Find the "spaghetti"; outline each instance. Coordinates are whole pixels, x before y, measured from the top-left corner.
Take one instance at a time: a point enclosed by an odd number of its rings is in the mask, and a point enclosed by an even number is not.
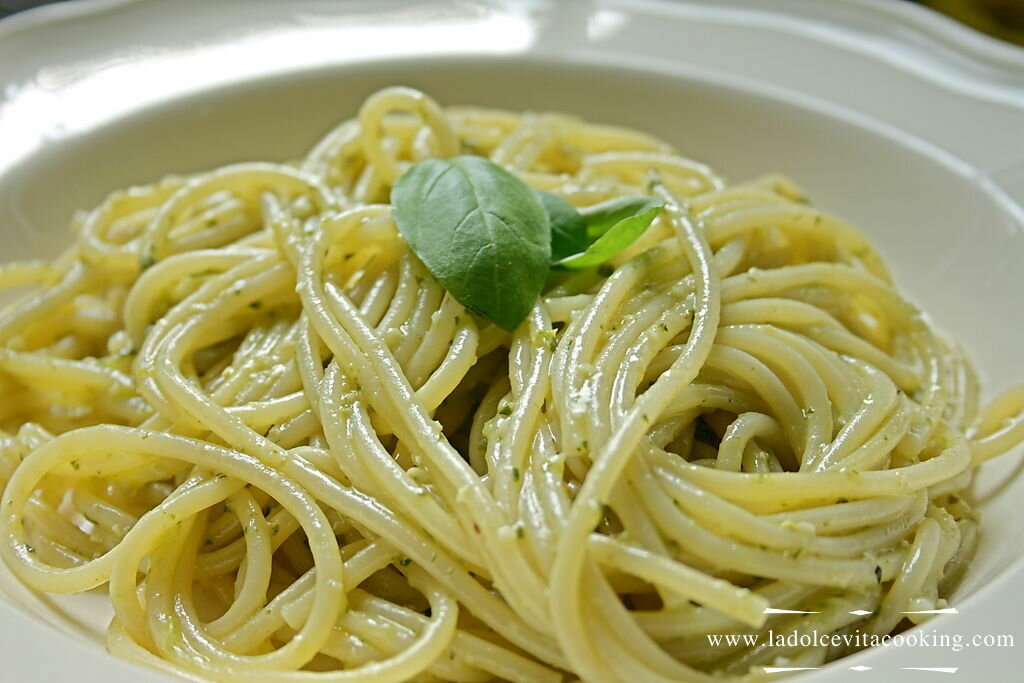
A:
[[[883,635],[896,629],[907,611],[939,608],[971,558],[979,533],[978,519],[962,496],[976,466],[1024,440],[1024,391],[1013,390],[980,411],[977,384],[966,360],[896,289],[882,259],[858,230],[811,207],[792,183],[774,176],[734,186],[648,135],[569,117],[440,106],[418,91],[392,87],[374,95],[298,164],[241,164],[116,193],[75,221],[76,243],[54,261],[0,266],[0,285],[22,296],[0,310],[0,481],[6,481],[0,518],[3,558],[23,583],[42,592],[75,593],[106,585],[115,613],[107,639],[112,653],[195,680],[304,681],[697,681],[753,677],[763,665],[816,666],[847,652],[833,647],[709,647],[707,633],[859,630]],[[666,203],[653,226],[611,265],[554,281],[513,334],[468,313],[428,272],[398,234],[387,200],[393,183],[413,161],[468,153],[488,157],[532,185],[582,207],[629,194],[655,193]]]

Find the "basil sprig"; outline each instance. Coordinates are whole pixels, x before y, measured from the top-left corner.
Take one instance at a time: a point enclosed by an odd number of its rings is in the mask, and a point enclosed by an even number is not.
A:
[[[579,269],[597,266],[610,259],[633,243],[650,226],[662,206],[651,197],[628,197],[615,200],[591,207],[581,213],[586,226],[588,239],[595,240],[581,253],[577,253],[556,261],[555,265],[571,269]]]
[[[582,269],[597,266],[624,250],[652,223],[661,205],[650,197],[627,197],[578,211],[566,201],[550,193],[533,190],[518,177],[483,157],[463,156],[450,159],[430,159],[415,164],[399,178],[392,189],[391,200],[398,229],[419,259],[450,294],[471,312],[511,332],[525,319],[544,287],[550,268]]]
[[[557,261],[586,250],[589,244],[588,235],[588,226],[584,218],[573,206],[557,195],[537,190],[536,194],[547,213],[551,227],[551,261]]]
[[[629,196],[617,198],[581,209],[580,213],[587,226],[587,236],[591,240],[597,239],[616,228],[622,221],[644,214],[653,208],[660,208],[661,202],[652,197],[641,195],[637,196]]]

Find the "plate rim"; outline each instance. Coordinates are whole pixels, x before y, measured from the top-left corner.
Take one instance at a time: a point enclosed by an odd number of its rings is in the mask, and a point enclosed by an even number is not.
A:
[[[828,5],[845,6],[865,14],[897,19],[919,30],[926,36],[981,64],[1005,71],[1011,75],[1024,76],[1024,48],[996,38],[929,8],[914,2],[893,2],[889,0],[832,0],[826,3],[803,0],[805,4],[827,14],[833,11]],[[115,11],[131,5],[140,5],[153,0],[77,0],[73,2],[65,1],[37,6],[0,18],[0,39],[20,32],[45,29],[54,24],[94,17],[108,11]],[[771,3],[739,0],[688,0],[690,5],[719,6],[732,6],[755,11],[775,12]],[[620,5],[633,11],[646,7],[671,12],[674,3],[670,0],[626,0]],[[481,4],[508,8],[520,4],[513,0],[481,0]],[[546,4],[552,0],[541,0]]]
[[[927,37],[975,63],[1013,78],[1024,78],[1024,49],[1002,42],[919,5],[907,2],[893,3],[886,0],[834,0],[837,6],[852,7],[868,16],[892,17],[921,31]],[[57,24],[93,18],[154,0],[78,0],[33,8],[0,20],[0,39],[24,32],[43,31]],[[1002,572],[985,586],[980,586],[960,604],[992,600],[993,591],[1024,574],[1024,557]],[[628,12],[644,12],[645,8],[673,10],[671,0],[647,0],[631,3],[623,1],[616,4]],[[0,624],[7,622],[11,609],[22,619],[28,616],[7,600],[0,600]],[[728,0],[720,5],[748,8],[759,7],[770,11],[770,4],[744,0]],[[845,105],[805,94],[812,100],[829,106],[825,113],[836,115],[832,108],[846,110]],[[77,654],[95,651],[79,638],[61,632],[61,637],[77,641]],[[166,674],[151,670],[135,670],[140,678],[149,674],[154,681],[168,680]],[[514,0],[481,1],[476,3],[498,8],[514,4]],[[51,625],[34,618],[32,630],[44,629],[52,637],[54,629]],[[709,5],[713,0],[690,0],[691,5]],[[770,83],[770,90],[786,90],[785,86]],[[527,57],[535,51],[531,48],[522,52]],[[849,110],[854,114],[871,118],[868,114]],[[98,652],[106,661],[111,658],[104,652]],[[873,120],[873,124],[888,126],[885,122]],[[534,53],[538,56],[549,58],[554,56]],[[855,656],[868,654],[874,650],[859,653]],[[970,97],[967,93],[958,92],[961,96]],[[734,73],[735,78],[746,78]]]

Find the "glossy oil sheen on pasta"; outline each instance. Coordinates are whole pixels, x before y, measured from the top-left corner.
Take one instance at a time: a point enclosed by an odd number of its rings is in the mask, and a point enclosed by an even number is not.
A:
[[[1024,392],[1013,390],[982,411],[967,362],[897,290],[883,261],[857,229],[809,206],[792,183],[772,177],[734,186],[645,134],[558,115],[441,107],[417,91],[393,88],[378,93],[298,163],[237,165],[118,192],[74,221],[75,244],[54,261],[7,264],[0,269],[0,284],[18,297],[0,311],[0,478],[5,484],[0,535],[4,560],[22,581],[39,592],[72,593],[106,586],[115,612],[108,639],[111,652],[197,681],[696,681],[756,677],[764,665],[816,666],[847,653],[841,648],[709,647],[708,633],[892,632],[910,611],[939,608],[972,557],[980,529],[962,494],[978,464],[1021,441]],[[659,192],[667,205],[642,238],[608,268],[546,291],[518,330],[510,334],[466,312],[430,275],[397,233],[388,199],[395,178],[418,159],[480,154],[579,207],[628,194]]]

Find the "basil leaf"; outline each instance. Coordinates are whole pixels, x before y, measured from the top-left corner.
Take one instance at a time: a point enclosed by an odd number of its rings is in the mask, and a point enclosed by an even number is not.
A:
[[[573,206],[560,197],[552,193],[543,191],[535,191],[541,203],[547,212],[551,228],[551,260],[556,261],[586,249],[588,245],[587,226],[583,218]]]
[[[625,249],[637,239],[650,225],[660,210],[661,206],[653,206],[641,213],[627,217],[617,222],[594,242],[583,252],[557,261],[555,265],[571,269],[579,269],[597,266],[613,257]]]
[[[581,209],[580,213],[587,225],[588,240],[592,241],[602,236],[624,219],[643,213],[656,206],[660,206],[661,202],[654,198],[646,196],[633,196],[614,199]]]
[[[551,232],[547,213],[532,189],[510,172],[482,157],[462,156],[446,160],[432,159],[415,164],[399,178],[392,189],[391,198],[397,227],[414,252],[448,292],[471,312],[511,332],[525,319],[543,288],[550,264]]]

